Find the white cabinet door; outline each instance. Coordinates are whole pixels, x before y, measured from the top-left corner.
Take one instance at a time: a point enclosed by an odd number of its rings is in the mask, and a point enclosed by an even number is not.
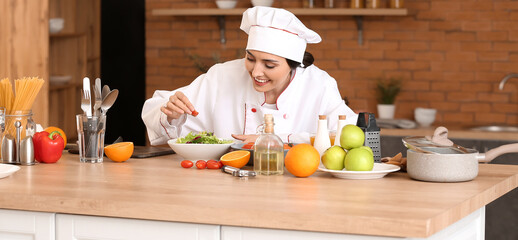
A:
[[[55,238],[55,226],[54,222],[55,214],[53,213],[36,212],[0,209],[0,239],[3,240],[54,240]]]
[[[220,236],[220,225],[215,225],[195,224],[144,220],[102,217],[61,214],[56,214],[56,232],[57,240],[68,240],[72,239],[79,240],[83,240],[108,239],[113,240],[118,239],[131,240],[154,239],[152,240],[167,239],[198,240],[219,240]]]

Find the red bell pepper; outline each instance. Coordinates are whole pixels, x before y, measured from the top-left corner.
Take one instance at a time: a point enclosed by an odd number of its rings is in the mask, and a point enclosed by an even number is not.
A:
[[[59,131],[54,131],[50,133],[43,131],[35,134],[33,137],[34,150],[35,158],[38,162],[45,163],[54,163],[58,161],[61,157],[64,149],[64,140],[60,135]]]

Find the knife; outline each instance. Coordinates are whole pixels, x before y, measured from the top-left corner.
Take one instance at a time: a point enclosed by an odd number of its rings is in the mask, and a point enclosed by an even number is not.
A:
[[[94,93],[95,95],[95,101],[93,109],[94,113],[94,116],[98,116],[100,112],[99,110],[101,106],[102,102],[101,87],[101,80],[100,78],[96,78],[95,83]]]
[[[92,95],[90,89],[90,79],[87,77],[86,76],[83,80],[83,92],[88,93],[89,97],[87,100],[88,100],[88,108],[85,112],[88,118],[92,116],[91,103]]]

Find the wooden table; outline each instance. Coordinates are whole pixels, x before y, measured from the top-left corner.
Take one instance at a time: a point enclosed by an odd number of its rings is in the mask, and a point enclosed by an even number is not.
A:
[[[144,159],[131,159],[123,163],[116,163],[106,158],[104,163],[94,164],[80,163],[77,156],[66,153],[57,164],[40,164],[33,166],[26,166],[11,176],[0,180],[0,209],[13,209],[31,211],[154,220],[274,229],[299,230],[319,232],[407,237],[428,237],[465,217],[518,186],[518,166],[481,164],[479,175],[474,181],[458,183],[432,183],[411,180],[406,173],[398,172],[376,180],[347,180],[335,178],[323,172],[318,172],[308,178],[297,178],[288,173],[282,176],[259,176],[255,178],[242,179],[214,170],[184,169],[180,167],[181,156],[173,155]]]

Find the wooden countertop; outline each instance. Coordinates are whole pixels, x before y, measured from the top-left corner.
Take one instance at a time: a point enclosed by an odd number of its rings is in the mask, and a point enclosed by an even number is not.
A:
[[[247,179],[240,179],[216,170],[184,169],[180,167],[181,157],[174,155],[144,159],[131,159],[124,163],[116,163],[106,158],[104,163],[98,164],[80,163],[77,156],[66,153],[58,163],[26,166],[11,176],[0,180],[0,208],[10,209],[144,219],[278,229],[407,237],[427,237],[455,222],[518,186],[518,166],[508,165],[484,164],[480,166],[480,174],[475,180],[461,183],[431,183],[411,180],[406,173],[392,173],[381,179],[373,180],[347,180],[335,178],[323,172],[318,172],[308,178],[296,178],[287,172],[284,176],[259,177]]]
[[[454,139],[452,138],[467,139],[478,139],[497,140],[514,141],[518,141],[518,132],[489,132],[469,130],[464,128],[457,128],[453,127],[448,129],[448,137]],[[402,129],[394,129],[382,128],[380,132],[381,136],[428,136],[426,135],[432,136],[436,127],[432,127],[428,128]]]

